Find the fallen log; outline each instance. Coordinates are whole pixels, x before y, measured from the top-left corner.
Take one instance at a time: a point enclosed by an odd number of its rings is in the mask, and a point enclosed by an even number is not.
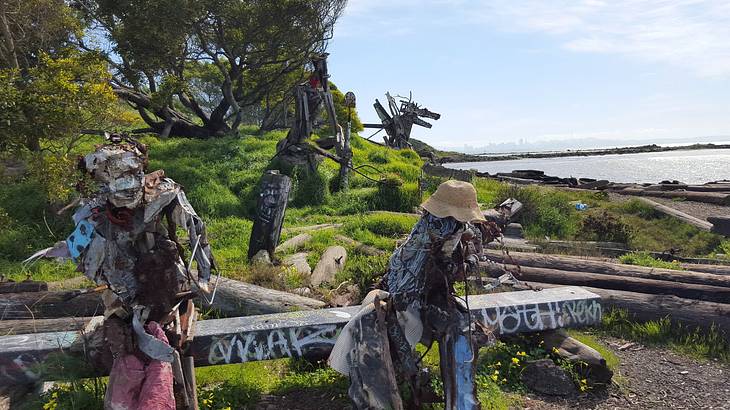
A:
[[[196,333],[190,347],[196,367],[228,364],[293,357],[327,357],[343,326],[361,310],[360,305],[330,309],[199,321],[196,325]],[[530,291],[468,296],[472,319],[502,335],[549,330],[558,328],[592,326],[600,324],[602,311],[599,296],[576,287],[565,287],[537,292]],[[49,377],[40,364],[49,361],[49,356],[58,353],[81,359],[89,339],[80,332],[51,332],[32,335],[0,336],[0,385],[26,384]],[[97,367],[96,372],[105,371]]]
[[[288,312],[299,310],[311,310],[325,307],[325,303],[319,300],[314,299],[290,293],[271,289],[227,278],[221,277],[218,283],[215,298],[210,306],[226,316],[241,316]]]
[[[34,292],[45,291],[49,290],[46,282],[33,281],[24,281],[16,282],[12,281],[4,282],[0,282],[0,294],[9,293]]]
[[[684,222],[694,226],[705,231],[711,231],[713,224],[695,217],[673,208],[664,205],[640,196],[639,200],[656,210],[665,214],[672,216],[681,220]]]
[[[730,205],[730,194],[726,193],[712,192],[682,191],[666,191],[650,190],[634,188],[628,188],[616,191],[617,193],[638,196],[650,196],[666,198],[679,198],[699,202],[723,205]]]
[[[295,232],[311,232],[320,230],[338,228],[342,227],[342,223],[326,223],[322,224],[300,227],[283,228],[282,232],[290,233]]]
[[[699,272],[654,268],[605,262],[593,259],[582,259],[578,257],[573,257],[553,255],[510,252],[509,257],[505,257],[502,253],[485,249],[484,253],[489,260],[499,263],[514,264],[524,267],[546,268],[556,270],[579,272],[586,272],[603,275],[608,275],[632,278],[639,278],[682,283],[726,287],[730,288],[730,276]]]
[[[605,311],[609,308],[624,309],[628,311],[634,320],[642,322],[659,320],[668,317],[677,322],[693,327],[697,327],[707,330],[713,326],[725,333],[725,338],[730,339],[730,304],[718,303],[681,298],[673,295],[659,295],[589,287],[582,288],[601,297],[601,304]],[[530,282],[530,285],[549,289],[563,286],[554,284],[534,282]]]
[[[707,264],[680,263],[681,267],[689,271],[698,272],[708,273],[718,275],[723,275],[730,276],[730,266],[725,265]]]
[[[37,319],[0,320],[0,335],[7,335],[28,334],[49,332],[70,331],[78,331],[84,329],[95,317],[67,317],[65,318]],[[95,318],[102,318],[100,315]]]
[[[648,279],[633,277],[609,275],[603,274],[521,266],[520,273],[516,278],[521,280],[575,286],[589,286],[598,288],[629,291],[650,294],[658,294],[673,295],[684,298],[730,304],[730,288],[724,287]],[[482,264],[483,269],[492,277],[498,277],[504,274],[516,271],[516,266],[505,270],[504,265],[492,264]]]
[[[36,319],[70,317],[88,317],[102,314],[105,310],[99,293],[92,292],[88,293],[80,293],[81,291],[75,290],[73,291],[55,291],[15,293],[3,294],[0,298],[0,320],[21,319]]]

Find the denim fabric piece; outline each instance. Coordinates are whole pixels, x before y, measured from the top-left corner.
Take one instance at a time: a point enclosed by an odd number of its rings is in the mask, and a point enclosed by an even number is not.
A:
[[[66,240],[67,246],[73,262],[77,262],[80,256],[88,247],[94,234],[94,225],[85,219],[78,222],[74,231]]]
[[[463,225],[452,217],[438,218],[428,213],[424,214],[414,227],[406,242],[396,249],[390,259],[387,275],[388,290],[391,294],[406,293],[421,293],[425,285],[425,279],[424,270],[433,242],[444,239],[455,232]]]

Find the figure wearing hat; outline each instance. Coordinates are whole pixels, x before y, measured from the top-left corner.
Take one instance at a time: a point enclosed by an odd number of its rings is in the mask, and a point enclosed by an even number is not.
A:
[[[105,306],[104,339],[113,359],[104,407],[114,409],[172,409],[196,405],[183,389],[177,389],[176,396],[185,398],[177,403],[173,394],[173,373],[175,386],[184,386],[180,357],[185,355],[196,314],[191,298],[209,293],[208,284],[211,273],[216,268],[207,238],[205,226],[188,201],[180,185],[165,176],[162,169],[145,175],[147,159],[145,146],[125,136],[107,135],[111,143],[100,146],[81,160],[79,165],[94,181],[73,216],[76,228],[66,240],[33,255],[29,260],[41,257],[71,258],[84,275],[98,285]],[[189,237],[189,256],[184,256],[184,250],[176,235],[178,225],[186,230]],[[197,274],[193,275],[189,269],[193,259],[197,264]],[[103,357],[100,362],[107,366]]]
[[[362,304],[363,308],[344,328],[329,358],[330,366],[351,378],[349,394],[357,409],[402,409],[403,404],[398,392],[398,385],[405,382],[411,387],[412,406],[419,406],[424,376],[418,365],[415,346],[419,341],[428,347],[435,341],[439,342],[446,409],[479,409],[479,404],[474,389],[474,351],[470,337],[470,324],[466,306],[454,296],[453,286],[478,260],[473,251],[473,242],[481,238],[480,225],[484,218],[478,206],[475,188],[467,182],[451,180],[441,184],[433,195],[421,205],[423,214],[404,243],[394,251],[389,262],[389,266],[380,290],[369,292]]]

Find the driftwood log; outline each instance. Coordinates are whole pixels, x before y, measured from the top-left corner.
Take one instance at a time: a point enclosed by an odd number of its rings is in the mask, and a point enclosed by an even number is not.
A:
[[[644,267],[640,266],[619,264],[591,259],[582,259],[578,257],[559,256],[555,255],[510,252],[509,257],[505,257],[502,253],[485,249],[485,253],[490,260],[498,263],[515,264],[525,267],[544,268],[556,270],[579,272],[588,272],[598,274],[647,279],[713,286],[730,287],[730,276],[719,274]]]
[[[7,335],[28,334],[49,332],[72,331],[78,331],[84,329],[90,322],[94,318],[90,317],[67,317],[65,318],[37,319],[0,320],[0,335]]]
[[[723,205],[730,205],[730,194],[726,193],[714,192],[679,191],[671,191],[649,190],[638,188],[626,188],[626,189],[614,191],[621,194],[640,196],[649,196],[667,198],[679,198],[699,202]]]
[[[0,298],[0,320],[57,318],[68,317],[88,317],[102,314],[105,310],[99,293],[80,293],[80,291],[48,291],[46,292],[32,292],[3,294]]]
[[[569,271],[536,267],[522,266],[517,278],[524,281],[529,281],[577,286],[589,286],[598,288],[640,292],[638,293],[673,295],[684,298],[723,303],[730,303],[730,288],[725,287],[667,281],[624,276],[620,276],[583,272]],[[501,265],[492,264],[483,264],[482,266],[490,276],[497,277],[509,272]],[[509,271],[514,273],[517,267],[513,267]]]
[[[9,281],[7,282],[0,282],[0,294],[9,293],[31,292],[48,291],[48,285],[46,282],[32,281],[21,281],[19,282]]]
[[[211,307],[228,316],[243,316],[286,312],[298,310],[310,310],[324,308],[326,303],[318,300],[286,292],[266,288],[227,278],[221,277],[218,284],[215,298]]]
[[[725,332],[726,337],[730,338],[730,304],[709,302],[682,298],[672,295],[658,295],[590,287],[584,287],[584,289],[600,296],[603,309],[614,308],[627,310],[635,320],[642,322],[658,320],[668,317],[677,322],[694,327],[699,327],[703,329],[708,329],[713,326]],[[549,289],[562,286],[554,284],[534,282],[530,282],[530,285]]]
[[[710,231],[714,225],[707,221],[695,217],[675,209],[656,202],[644,197],[640,197],[639,200],[656,210],[663,213],[679,219],[684,222],[694,226],[705,231]]]

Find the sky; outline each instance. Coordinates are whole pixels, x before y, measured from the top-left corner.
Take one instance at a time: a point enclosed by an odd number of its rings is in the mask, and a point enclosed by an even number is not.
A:
[[[376,97],[383,103],[385,91],[405,96],[411,91],[416,102],[443,115],[430,130],[415,126],[412,135],[440,148],[485,146],[491,143],[602,139],[618,144],[628,140],[665,141],[676,138],[730,137],[730,0],[565,0],[350,0],[329,44],[329,69],[333,80],[342,91],[353,91],[357,96],[359,114],[364,122],[379,122],[372,105]]]

